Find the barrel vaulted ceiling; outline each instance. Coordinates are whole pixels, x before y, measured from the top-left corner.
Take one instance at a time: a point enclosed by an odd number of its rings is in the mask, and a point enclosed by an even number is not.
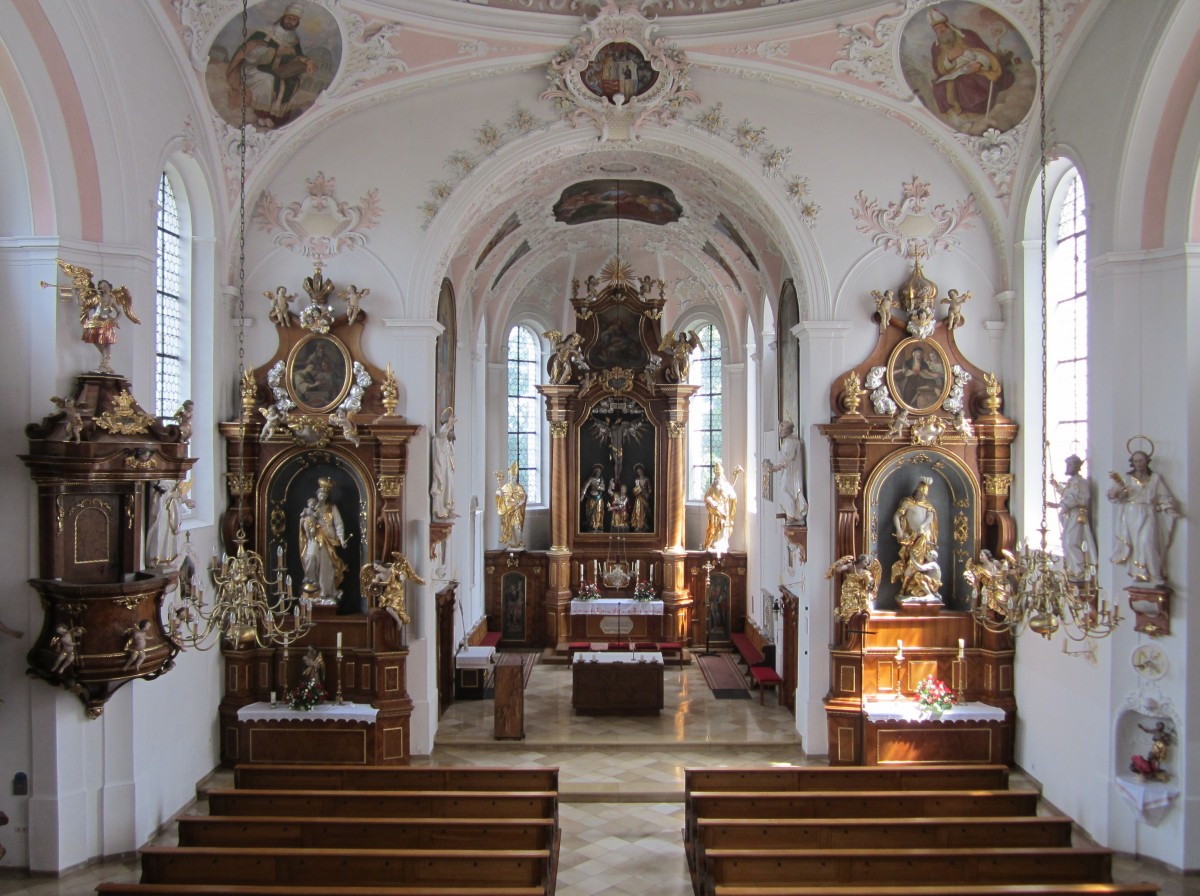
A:
[[[916,176],[892,195],[856,198],[857,228],[880,244],[909,249],[935,245],[957,227],[985,227],[1001,244],[1012,229],[1013,189],[1037,139],[1035,101],[1038,21],[1036,0],[897,0],[532,0],[302,0],[306,18],[340,34],[340,46],[323,61],[330,73],[311,106],[288,122],[260,121],[249,136],[248,167],[252,196],[274,186],[271,178],[305,142],[344,115],[464,81],[524,73],[543,75],[549,91],[527,95],[476,126],[474,141],[447,154],[445,177],[431,181],[417,213],[426,232],[435,234],[448,215],[459,215],[438,266],[483,313],[503,318],[514,305],[561,307],[572,280],[598,271],[613,254],[619,228],[622,254],[637,272],[670,282],[675,313],[706,302],[722,306],[731,321],[751,316],[797,267],[794,235],[818,226],[822,215],[843,214],[856,197],[836,197],[838,207],[822,209],[820,191],[791,147],[773,142],[775,129],[705,97],[694,88],[698,79],[727,76],[820,95],[908,125],[958,168],[970,194],[933,196]],[[986,49],[1016,74],[974,101],[987,107],[972,114],[962,87],[963,112],[951,107],[912,67],[929,67],[932,27],[940,16],[982,38]],[[146,0],[159,4],[202,91],[218,36],[241,14],[238,0]],[[477,172],[512,143],[568,131],[577,139],[573,149],[530,153],[518,181],[479,187]],[[1099,0],[1049,0],[1047,18],[1050,83],[1054,87],[1054,59],[1070,49]],[[237,130],[215,107],[209,121],[190,123],[192,141],[205,141],[223,161],[229,203],[236,198]],[[287,0],[265,0],[250,7],[263,22],[282,16]],[[469,215],[462,211],[464,193],[472,193]],[[436,282],[415,285],[436,295]]]

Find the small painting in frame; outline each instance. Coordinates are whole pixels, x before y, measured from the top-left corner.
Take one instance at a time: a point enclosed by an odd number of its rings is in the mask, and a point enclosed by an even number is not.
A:
[[[314,333],[304,338],[293,348],[287,364],[286,379],[290,396],[302,410],[308,413],[329,413],[344,399],[350,388],[352,371],[349,353],[340,341],[330,336]]]
[[[888,365],[888,384],[891,395],[900,406],[913,413],[926,414],[933,411],[944,402],[949,392],[950,380],[946,356],[938,344],[915,338],[909,338],[900,343],[894,350]]]

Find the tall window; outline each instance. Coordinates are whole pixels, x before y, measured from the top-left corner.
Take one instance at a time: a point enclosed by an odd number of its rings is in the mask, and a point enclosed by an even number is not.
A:
[[[183,332],[184,299],[182,292],[182,239],[177,203],[165,171],[160,178],[157,194],[156,275],[156,361],[155,370],[156,392],[156,413],[160,416],[172,416],[182,403],[186,377]]]
[[[515,461],[518,465],[520,480],[526,491],[529,504],[541,504],[540,487],[541,419],[539,395],[534,386],[540,380],[541,355],[539,339],[531,328],[518,325],[510,330],[508,341],[507,457],[509,466]]]
[[[1047,437],[1050,442],[1050,473],[1062,480],[1066,457],[1074,454],[1087,461],[1088,454],[1088,333],[1086,202],[1079,170],[1073,169],[1060,181],[1052,208],[1060,209],[1055,223],[1052,210],[1049,228],[1047,347]],[[1051,527],[1053,536],[1057,535],[1057,527]],[[1085,474],[1094,476],[1094,471],[1084,470]]]
[[[704,493],[712,478],[712,464],[722,459],[722,348],[720,332],[713,324],[705,324],[696,330],[703,347],[700,352],[692,357],[688,382],[700,388],[690,401],[688,457],[689,461],[688,500],[703,500]]]

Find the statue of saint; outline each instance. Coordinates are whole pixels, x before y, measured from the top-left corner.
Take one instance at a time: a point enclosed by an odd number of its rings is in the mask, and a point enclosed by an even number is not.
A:
[[[589,477],[585,482],[580,495],[580,500],[583,504],[583,512],[581,520],[581,529],[596,532],[603,531],[604,527],[605,492],[606,488],[601,465],[595,464]]]
[[[627,486],[623,483],[618,485],[616,481],[612,479],[608,492],[611,501],[607,505],[611,515],[610,517],[611,523],[610,530],[616,532],[624,532],[629,531],[629,500]]]
[[[899,544],[899,558],[892,566],[891,581],[900,583],[898,597],[899,603],[941,603],[939,592],[942,584],[937,552],[938,523],[936,510],[928,497],[933,480],[929,477],[921,477],[911,496],[902,499],[893,517],[894,536]]]
[[[803,493],[802,460],[802,450],[800,440],[795,434],[794,424],[788,420],[781,420],[776,428],[780,443],[780,453],[777,463],[767,462],[771,473],[781,472],[784,474],[780,483],[780,497],[779,502],[787,522],[805,524],[807,516],[808,503]]]
[[[740,466],[735,468],[733,484],[725,478],[721,461],[715,461],[713,465],[713,479],[705,494],[704,501],[708,515],[703,550],[710,550],[720,554],[728,551],[736,513],[737,497],[733,486],[742,471]]]
[[[1051,476],[1051,484],[1059,496],[1057,506],[1059,513],[1064,568],[1071,581],[1086,581],[1095,573],[1098,554],[1097,547],[1091,524],[1091,480],[1079,474],[1084,461],[1075,454],[1066,459],[1067,480],[1062,484]]]
[[[651,481],[647,475],[643,465],[639,463],[634,466],[634,483],[632,493],[633,504],[630,525],[631,531],[649,531],[652,527],[652,516],[651,503],[653,494]]]
[[[500,521],[500,539],[502,548],[517,549],[524,547],[523,535],[527,498],[527,494],[519,480],[519,466],[515,460],[510,468],[508,481],[505,481],[504,471],[495,471],[498,487],[495,494],[496,506]]]
[[[1108,500],[1119,505],[1115,531],[1116,546],[1111,561],[1119,566],[1125,566],[1133,580],[1155,586],[1166,586],[1165,555],[1176,520],[1180,515],[1170,491],[1158,474],[1151,470],[1149,453],[1139,450],[1130,454],[1130,471],[1123,476],[1114,472],[1109,474],[1114,483],[1107,493]]]
[[[150,509],[146,542],[145,561],[148,569],[162,569],[173,567],[180,556],[179,545],[183,508],[195,509],[196,502],[188,496],[191,485],[191,480],[181,480],[173,482],[159,482],[152,485],[153,502]]]
[[[335,603],[341,596],[340,586],[347,566],[338,554],[338,549],[346,546],[345,530],[340,512],[330,497],[334,482],[325,476],[318,480],[317,496],[309,499],[305,510],[301,513],[299,538],[300,554],[304,575],[303,591],[321,603]]]
[[[452,407],[447,407],[442,413],[439,425],[432,441],[432,484],[431,489],[433,517],[437,519],[446,519],[452,516],[454,507],[453,486],[453,476],[455,469],[454,449],[456,417]]]

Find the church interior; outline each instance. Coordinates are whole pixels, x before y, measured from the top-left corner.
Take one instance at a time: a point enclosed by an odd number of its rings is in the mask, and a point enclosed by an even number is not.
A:
[[[1171,0],[0,0],[0,274],[8,332],[2,364],[24,386],[4,392],[0,472],[17,509],[0,517],[3,543],[26,545],[0,600],[0,892],[91,892],[97,880],[136,880],[139,850],[164,841],[204,787],[288,763],[377,767],[555,766],[561,781],[560,893],[617,893],[628,874],[665,893],[700,891],[684,767],[809,765],[838,770],[999,765],[1074,824],[1078,839],[1113,853],[1121,880],[1156,879],[1163,893],[1193,892],[1200,842],[1200,658],[1192,659],[1190,519],[1200,495],[1187,459],[1200,428],[1200,267],[1200,4]]]

